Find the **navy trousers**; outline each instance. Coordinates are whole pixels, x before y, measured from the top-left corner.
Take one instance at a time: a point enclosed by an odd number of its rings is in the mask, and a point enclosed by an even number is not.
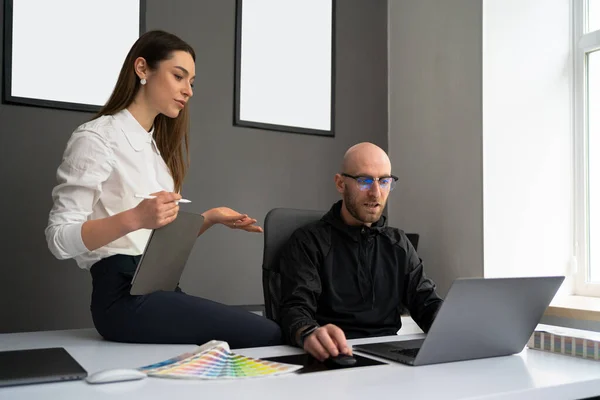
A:
[[[93,291],[91,302],[91,311],[94,324],[98,332],[107,340],[122,342],[168,344],[201,344],[214,339],[228,342],[231,348],[255,347],[282,344],[281,330],[275,322],[241,309],[186,294],[179,288],[174,292],[160,291],[140,296],[130,295],[131,281],[140,256],[115,255],[101,260],[92,266]]]

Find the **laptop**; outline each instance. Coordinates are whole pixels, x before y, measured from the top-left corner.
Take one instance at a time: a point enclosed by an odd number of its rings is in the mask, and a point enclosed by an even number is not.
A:
[[[40,349],[17,350],[11,351],[0,351],[0,387],[30,384],[77,380],[84,379],[87,375],[86,370],[63,348],[42,348]]]
[[[564,275],[547,277],[503,278],[462,278],[454,281],[425,339],[353,345],[353,350],[414,366],[510,355],[522,351],[564,279]]]
[[[160,228],[153,230],[138,264],[132,280],[132,286],[129,294],[136,295],[143,295],[158,291],[174,291],[179,283],[183,271],[205,219],[201,214],[179,211],[177,218],[172,222]]]

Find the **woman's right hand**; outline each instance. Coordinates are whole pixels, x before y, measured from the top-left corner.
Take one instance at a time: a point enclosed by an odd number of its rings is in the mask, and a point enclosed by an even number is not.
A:
[[[181,198],[181,195],[177,193],[163,191],[150,194],[157,197],[153,199],[145,199],[138,204],[134,209],[138,223],[139,229],[156,229],[166,225],[173,221],[177,216],[179,209],[179,205],[175,202]]]

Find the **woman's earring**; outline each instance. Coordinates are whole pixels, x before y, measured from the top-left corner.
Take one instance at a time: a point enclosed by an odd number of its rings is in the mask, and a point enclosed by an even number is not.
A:
[[[145,78],[142,78],[140,81],[141,85],[145,85],[147,82]]]

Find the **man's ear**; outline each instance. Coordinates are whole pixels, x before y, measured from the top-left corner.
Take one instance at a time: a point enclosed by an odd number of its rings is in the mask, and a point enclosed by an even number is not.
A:
[[[142,57],[138,57],[134,62],[134,69],[139,79],[147,78],[148,72],[148,66],[146,60]]]
[[[343,178],[340,174],[336,174],[334,178],[335,183],[337,191],[342,194],[344,193],[345,187],[345,182]]]

